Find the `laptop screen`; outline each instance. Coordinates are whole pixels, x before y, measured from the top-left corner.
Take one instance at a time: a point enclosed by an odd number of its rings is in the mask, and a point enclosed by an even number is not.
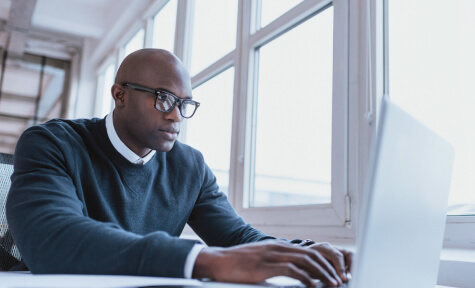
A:
[[[380,287],[383,282],[385,288],[401,287],[410,282],[412,287],[434,287],[437,277],[440,254],[442,247],[451,177],[454,149],[449,143],[394,104],[385,97],[381,106],[380,120],[377,135],[373,144],[361,210],[357,239],[358,246],[353,276],[350,287]]]

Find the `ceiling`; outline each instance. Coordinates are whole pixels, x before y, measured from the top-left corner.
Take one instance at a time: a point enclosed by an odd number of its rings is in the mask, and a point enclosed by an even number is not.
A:
[[[63,57],[67,57],[67,53],[72,53],[76,47],[80,47],[82,38],[99,38],[103,37],[107,29],[112,23],[114,19],[112,11],[118,11],[114,8],[127,6],[127,0],[9,0],[0,0],[0,46],[4,47],[8,45],[9,53],[20,52],[24,49],[30,50],[40,48],[45,50],[50,49],[66,52]]]
[[[130,5],[134,1],[121,0],[0,0],[0,65],[1,69],[0,74],[0,152],[13,153],[18,138],[25,129],[35,123],[35,115],[40,119],[36,122],[42,122],[51,117],[63,116],[69,82],[69,66],[68,61],[75,55],[81,52],[84,39],[88,38],[100,41],[113,24],[118,12]],[[40,57],[35,58],[27,54],[33,54],[61,60],[45,60]]]

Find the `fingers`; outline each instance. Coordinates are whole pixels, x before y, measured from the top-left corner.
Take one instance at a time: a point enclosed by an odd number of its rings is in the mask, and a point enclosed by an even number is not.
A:
[[[318,251],[330,262],[335,269],[338,275],[344,282],[348,282],[348,274],[351,270],[352,258],[352,253],[344,249],[338,248],[327,243],[321,243],[310,246],[310,248]]]
[[[342,285],[343,281],[333,266],[318,250],[310,249],[293,245],[283,242],[276,242],[271,246],[273,253],[269,253],[269,260],[279,262],[281,261],[291,263],[298,266],[312,277],[320,280],[327,285],[332,286]]]
[[[351,273],[352,264],[353,260],[353,253],[347,250],[343,249],[339,250],[342,252],[345,258],[345,262],[347,265],[347,273]]]
[[[312,278],[306,273],[293,264],[289,263],[281,263],[273,265],[275,267],[272,267],[273,273],[277,272],[278,276],[279,275],[290,277],[296,279],[300,281],[307,287],[315,287],[316,285]]]
[[[294,265],[298,268],[300,273],[304,273],[308,277],[319,279],[327,285],[336,286],[343,284],[341,280],[338,276],[335,270],[327,260],[317,252],[307,249],[303,251],[291,251],[270,253],[267,260],[271,262],[287,263]],[[289,275],[285,276],[294,277]]]
[[[281,245],[277,249],[282,252],[305,254],[318,264],[318,269],[308,264],[310,263],[303,264],[302,260],[297,260],[295,257],[293,260],[287,259],[308,273],[313,277],[317,278],[329,285],[335,281],[340,285],[344,282],[348,282],[349,280],[348,276],[351,271],[352,259],[353,255],[350,251],[331,245],[328,243],[320,243],[309,246],[310,249],[298,247],[284,243],[278,243]]]
[[[306,267],[304,264],[297,265],[291,261],[297,262],[295,258],[284,257],[286,253],[278,252],[284,247],[277,243],[261,243],[263,242],[235,246],[231,248],[219,248],[213,247],[203,249],[197,257],[193,271],[193,277],[198,278],[211,278],[217,281],[224,282],[258,283],[275,276],[287,276],[296,279],[300,281],[309,287],[315,287],[315,283],[310,275],[305,269],[298,266]],[[299,256],[298,252],[293,254]]]

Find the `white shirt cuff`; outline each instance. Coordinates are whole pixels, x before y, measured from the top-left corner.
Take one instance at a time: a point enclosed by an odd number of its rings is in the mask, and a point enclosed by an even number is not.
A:
[[[185,262],[184,273],[184,278],[191,279],[194,266],[196,259],[203,248],[207,247],[206,246],[201,244],[195,244],[191,250],[190,251],[187,257]]]

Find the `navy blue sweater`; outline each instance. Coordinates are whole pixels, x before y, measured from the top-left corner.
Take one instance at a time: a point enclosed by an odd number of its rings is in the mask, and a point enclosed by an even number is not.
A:
[[[201,152],[177,141],[170,152],[157,152],[149,162],[144,165],[132,164],[115,150],[107,135],[104,119],[56,120],[30,128],[23,133],[17,144],[12,182],[7,202],[7,219],[15,241],[26,264],[33,273],[68,273],[146,275],[173,277],[183,277],[186,257],[196,241],[178,238],[187,222],[209,246],[229,246],[272,238],[246,224],[235,212],[223,193],[219,192],[215,177],[204,161]]]

